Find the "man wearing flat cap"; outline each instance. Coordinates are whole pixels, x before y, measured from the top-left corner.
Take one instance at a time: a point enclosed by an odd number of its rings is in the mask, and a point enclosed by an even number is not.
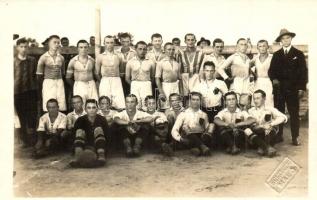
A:
[[[306,90],[306,86],[308,79],[308,72],[305,59],[303,52],[295,48],[291,44],[292,38],[294,38],[296,34],[292,32],[290,32],[286,29],[282,29],[279,36],[276,38],[276,42],[280,42],[282,44],[282,48],[274,53],[272,59],[270,66],[269,72],[269,76],[273,83],[274,91],[274,103],[279,111],[285,113],[285,102],[290,116],[290,120],[292,140],[292,144],[296,146],[300,144],[298,140],[299,132],[299,100],[303,95],[304,91]],[[283,125],[280,125],[279,129],[279,133],[277,135],[276,142],[283,142]]]

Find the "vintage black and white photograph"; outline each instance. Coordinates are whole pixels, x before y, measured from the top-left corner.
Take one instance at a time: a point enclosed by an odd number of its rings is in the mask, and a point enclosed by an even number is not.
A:
[[[309,165],[317,162],[310,157],[315,150],[309,127],[314,116],[310,109],[312,86],[311,77],[313,65],[311,49],[313,32],[316,28],[313,15],[316,5],[313,1],[293,1],[275,0],[265,1],[245,0],[237,1],[151,0],[59,1],[1,1],[3,11],[13,17],[1,27],[10,34],[8,60],[4,74],[12,79],[3,89],[9,98],[2,103],[10,114],[0,122],[8,125],[10,132],[2,132],[10,137],[12,142],[1,140],[2,144],[7,145],[10,153],[2,153],[13,158],[7,174],[11,176],[9,198],[78,197],[176,197],[207,198],[224,197],[285,197],[308,198],[310,193],[312,170]]]

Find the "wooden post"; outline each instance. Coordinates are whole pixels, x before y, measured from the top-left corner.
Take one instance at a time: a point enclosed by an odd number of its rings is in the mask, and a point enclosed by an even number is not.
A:
[[[95,58],[98,58],[96,57],[100,54],[101,48],[101,27],[100,10],[100,5],[98,4],[95,11]]]

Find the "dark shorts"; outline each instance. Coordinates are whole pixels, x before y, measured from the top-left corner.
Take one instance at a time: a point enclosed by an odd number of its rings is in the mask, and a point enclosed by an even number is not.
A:
[[[33,91],[28,91],[23,93],[17,94],[14,95],[14,105],[21,124],[21,128],[25,128],[26,127],[35,129],[37,125],[37,91],[35,90],[31,90]]]

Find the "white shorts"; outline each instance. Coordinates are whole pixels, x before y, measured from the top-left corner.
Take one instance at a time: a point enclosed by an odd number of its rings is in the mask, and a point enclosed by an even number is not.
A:
[[[179,94],[179,82],[178,80],[175,82],[162,82],[162,88],[166,96],[167,101],[166,102],[166,107],[170,107],[169,104],[169,98],[170,94],[175,93]]]
[[[271,78],[265,77],[258,77],[256,82],[255,83],[255,90],[261,89],[262,90],[266,93],[266,98],[265,105],[270,107],[274,107],[273,92],[273,88],[272,83],[270,79]]]
[[[193,74],[193,75],[190,79],[189,77],[189,73],[184,73],[180,76],[182,76],[183,90],[184,96],[188,96],[189,94],[196,85],[197,83],[198,85],[200,81],[199,78],[199,74]]]
[[[243,93],[252,94],[253,89],[252,87],[252,83],[250,81],[249,77],[243,77],[245,78],[239,77],[235,77],[233,82],[230,87],[230,89],[239,95]]]
[[[57,100],[59,105],[59,110],[62,111],[66,111],[66,105],[65,94],[64,83],[62,79],[44,79],[43,83],[42,92],[43,105],[43,109],[46,113],[47,109],[46,107],[46,103],[49,99],[53,98]]]
[[[125,100],[122,85],[121,78],[119,77],[102,77],[99,87],[99,95],[102,96],[108,96],[111,100],[112,102],[112,106],[117,109],[124,109],[125,107]]]
[[[98,94],[95,81],[93,80],[89,81],[75,81],[74,84],[73,91],[73,95],[78,95],[82,97],[84,103],[85,105],[86,100],[89,99],[96,99],[94,100],[98,101]]]
[[[132,81],[131,84],[131,88],[130,93],[136,95],[136,96],[138,99],[138,108],[142,108],[144,110],[146,109],[144,101],[146,96],[151,95],[152,95],[152,88],[151,81]]]

